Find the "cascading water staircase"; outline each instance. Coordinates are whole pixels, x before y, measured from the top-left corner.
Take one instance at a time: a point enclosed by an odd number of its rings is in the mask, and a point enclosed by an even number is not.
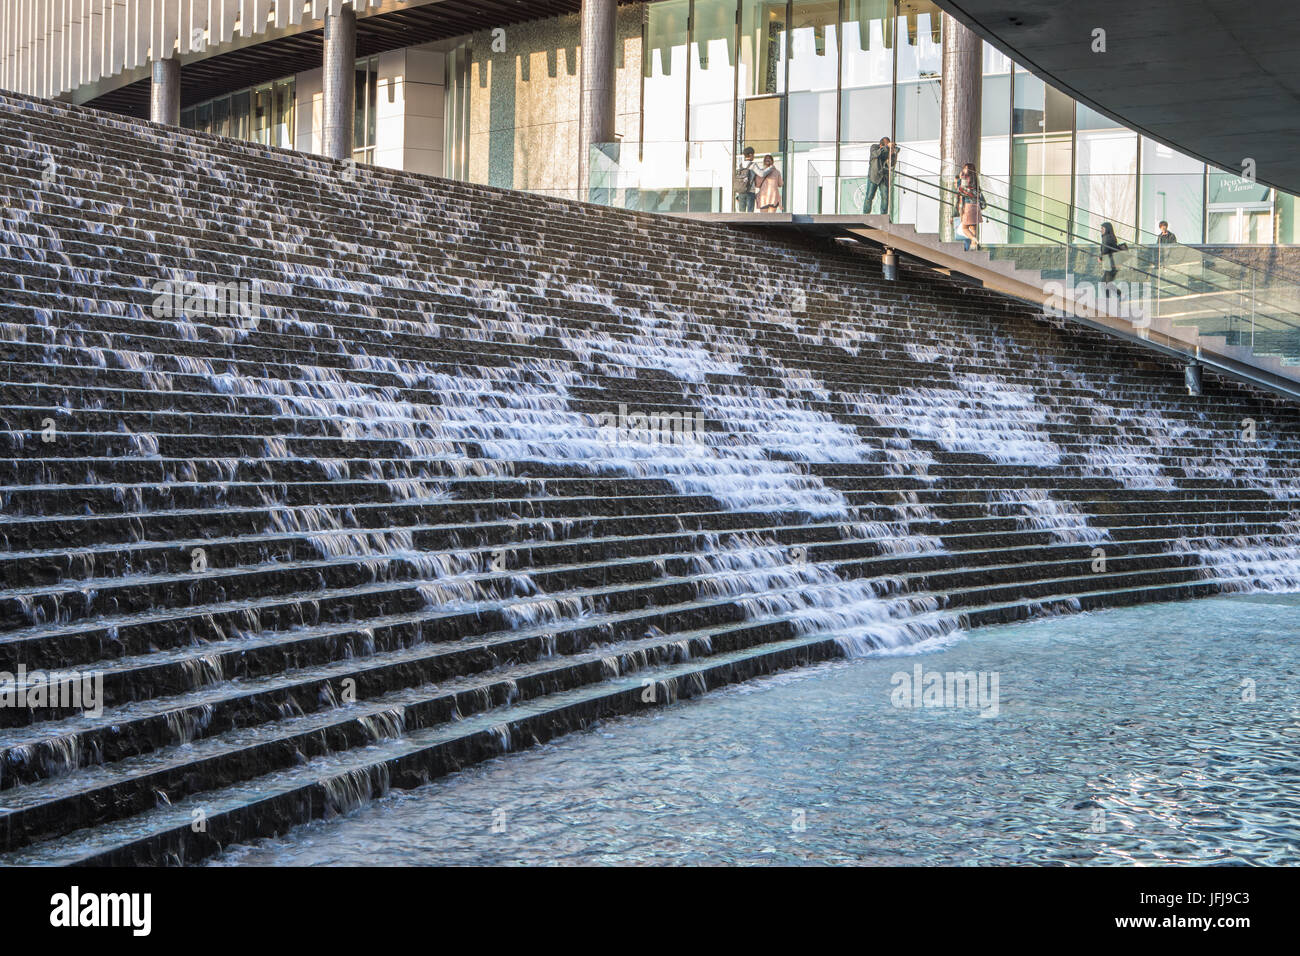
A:
[[[102,677],[102,712],[0,706],[2,862],[184,862],[560,733],[774,670],[838,656],[916,650],[977,626],[1043,614],[1300,584],[1300,415],[1283,401],[1213,379],[1200,399],[1182,394],[1181,370],[1133,347],[1063,326],[1012,300],[915,268],[884,284],[873,252],[774,238],[320,160],[15,97],[0,97],[0,196],[8,209],[1,238],[0,671],[49,670]],[[254,309],[173,308],[158,284],[248,284]]]

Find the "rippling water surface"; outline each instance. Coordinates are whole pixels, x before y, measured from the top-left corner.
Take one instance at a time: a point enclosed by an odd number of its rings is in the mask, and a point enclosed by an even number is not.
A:
[[[745,863],[989,864],[994,863],[1154,864],[1179,862],[1300,863],[1300,595],[1267,595],[1123,609],[976,631],[959,643],[928,654],[861,659],[782,674],[640,716],[611,721],[542,747],[489,762],[414,791],[397,792],[340,819],[303,825],[283,838],[229,850],[216,865]],[[982,716],[979,707],[895,707],[895,675],[919,665],[928,672],[973,671],[998,675],[997,715]]]

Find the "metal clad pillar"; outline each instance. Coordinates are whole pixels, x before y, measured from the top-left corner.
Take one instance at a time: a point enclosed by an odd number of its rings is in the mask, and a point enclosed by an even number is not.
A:
[[[962,165],[970,161],[979,169],[979,154],[981,138],[982,42],[977,35],[946,13],[943,18],[941,129],[940,133],[941,177],[946,199],[940,213],[941,236],[946,240],[952,240],[954,231],[952,221],[957,209],[949,190]]]
[[[179,61],[173,57],[153,60],[152,70],[150,119],[154,122],[174,126],[180,126],[181,81]]]
[[[614,141],[616,121],[616,88],[615,59],[617,0],[583,0],[581,11],[581,58],[579,198],[585,200],[591,198],[589,185],[592,145]]]
[[[350,5],[325,15],[322,88],[323,95],[322,124],[322,154],[332,159],[343,160],[351,159],[354,146],[355,78],[356,52],[356,12]]]

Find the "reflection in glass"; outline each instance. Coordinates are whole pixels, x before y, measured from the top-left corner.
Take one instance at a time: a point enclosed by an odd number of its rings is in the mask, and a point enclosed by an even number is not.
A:
[[[231,98],[227,96],[213,100],[211,105],[212,109],[211,130],[215,134],[223,136],[230,136]]]
[[[270,145],[272,102],[272,89],[270,85],[255,88],[252,92],[251,138],[254,142],[264,145]]]
[[[694,8],[694,32],[690,47],[690,104],[689,121],[692,143],[690,162],[691,209],[701,211],[731,211],[733,204],[733,141],[736,73],[736,0],[696,0]]]
[[[245,90],[231,95],[231,136],[237,139],[248,140],[250,136],[251,91]]]
[[[1162,144],[1143,138],[1141,144],[1140,208],[1139,223],[1143,242],[1153,241],[1160,221],[1167,221],[1171,230],[1183,244],[1202,241],[1204,205],[1205,168],[1203,163],[1185,156]]]
[[[643,54],[643,143],[682,143],[688,138],[686,103],[688,68],[687,48],[690,0],[664,0],[650,6],[647,11],[646,48]]]
[[[842,73],[838,212],[844,214],[860,212],[864,205],[871,144],[892,133],[893,114],[894,0],[845,0],[842,33]]]
[[[981,136],[980,155],[978,161],[982,189],[988,198],[989,206],[980,234],[981,242],[992,244],[1008,242],[1008,220],[1011,147],[1010,126],[1011,96],[1011,78],[1010,73],[995,73],[982,77]],[[989,70],[991,48],[985,44],[985,67]],[[1000,65],[995,60],[992,67],[996,68]]]
[[[786,210],[795,213],[833,213],[836,199],[834,174],[837,134],[837,99],[839,78],[839,0],[797,0],[792,5],[789,36],[787,139],[789,143],[785,166],[781,171],[786,181]],[[829,177],[820,174],[823,169],[829,170]]]
[[[1139,240],[1133,228],[1137,218],[1137,135],[1081,104],[1077,109],[1077,129],[1075,151],[1075,233],[1089,238],[1098,235],[1103,222],[1112,221],[1119,241],[1132,243]]]
[[[937,232],[939,227],[939,173],[942,47],[942,11],[929,0],[899,0],[896,21],[897,83],[895,93],[895,118],[894,139],[901,145],[898,171],[918,178],[915,189],[906,189],[906,176],[898,177],[903,188],[897,188],[891,202],[900,220],[912,223],[921,231]]]
[[[294,123],[295,79],[276,81],[275,89],[274,127],[272,145],[291,149],[294,145]]]
[[[1008,238],[1011,243],[1039,243],[1064,241],[1070,231],[1070,200],[1073,169],[1071,139],[1073,124],[1073,101],[1045,85],[1041,80],[1017,68],[1013,73],[1014,107],[1012,117],[1012,170],[1010,208],[1012,223]]]
[[[779,158],[785,137],[785,101],[782,95],[785,89],[785,49],[787,41],[787,4],[781,0],[741,0],[741,40],[738,84],[740,100],[737,120],[739,144],[753,147],[759,156],[770,153]]]
[[[1273,212],[1272,189],[1252,180],[1243,179],[1239,174],[1209,168],[1207,183],[1207,241],[1212,244],[1250,244],[1269,243],[1273,241]]]

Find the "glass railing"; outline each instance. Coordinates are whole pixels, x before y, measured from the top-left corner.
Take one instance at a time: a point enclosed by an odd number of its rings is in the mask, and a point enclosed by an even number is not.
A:
[[[1300,363],[1300,290],[1293,279],[1254,268],[1201,247],[1157,242],[1157,234],[1086,203],[1132,209],[1133,177],[1091,178],[1085,199],[1070,203],[1068,185],[1037,176],[1029,183],[981,173],[981,189],[987,201],[977,239],[993,260],[1008,260],[1023,270],[1040,273],[1045,292],[1061,291],[1061,309],[1068,314],[1096,311],[1130,320],[1139,334],[1150,336],[1167,325],[1189,327],[1260,356],[1275,356],[1288,363]],[[689,143],[601,144],[592,149],[589,201],[625,208],[664,213],[748,213],[747,202],[738,194],[736,148],[731,141],[697,141]],[[780,177],[769,180],[764,198],[776,206],[768,210],[801,215],[862,215],[867,194],[870,143],[790,142],[755,144],[759,166],[769,154]],[[888,188],[889,221],[927,233],[941,233],[941,217],[951,216],[956,191],[942,178],[934,144],[903,145]],[[1126,249],[1107,259],[1100,257],[1100,223],[1109,221]],[[877,193],[871,211],[880,213],[883,198]]]
[[[588,201],[635,210],[666,213],[711,212],[732,212],[734,207],[731,193],[733,144],[717,142],[627,144],[611,143],[592,146]]]
[[[977,236],[992,258],[1011,261],[1018,267],[1040,273],[1043,281],[1061,289],[1070,307],[1089,307],[1132,320],[1138,330],[1148,330],[1156,320],[1196,328],[1202,335],[1222,337],[1227,345],[1246,348],[1258,356],[1273,356],[1289,363],[1300,363],[1300,293],[1293,278],[1263,271],[1201,247],[1158,242],[1158,235],[1117,217],[1042,195],[998,176],[980,175],[980,185],[987,204]],[[900,155],[891,190],[890,221],[914,225],[920,231],[938,232],[938,217],[950,215],[957,194],[934,170],[939,159],[913,150],[907,159]],[[1101,256],[1101,222],[1110,222],[1125,249],[1111,256]],[[837,172],[842,176],[846,167],[842,159]],[[961,238],[961,230],[954,225],[954,238]]]

